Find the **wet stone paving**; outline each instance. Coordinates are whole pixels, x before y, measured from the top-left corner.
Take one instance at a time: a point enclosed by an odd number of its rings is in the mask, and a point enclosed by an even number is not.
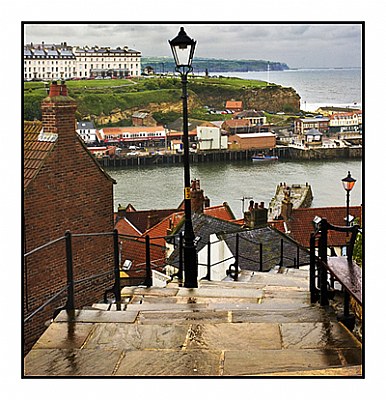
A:
[[[362,373],[362,345],[336,318],[331,309],[309,304],[308,275],[306,271],[286,270],[279,274],[243,271],[238,282],[213,282],[201,281],[198,289],[186,289],[173,282],[165,288],[126,287],[122,291],[123,303],[119,312],[114,304],[95,304],[88,309],[76,310],[72,313],[62,311],[35,344],[24,360],[25,376],[227,376],[281,376],[301,375],[318,376],[327,375],[360,377]]]

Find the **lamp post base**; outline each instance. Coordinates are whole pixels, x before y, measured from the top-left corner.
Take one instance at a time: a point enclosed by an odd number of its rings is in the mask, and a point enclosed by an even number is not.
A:
[[[184,283],[184,287],[189,288],[198,288],[198,282],[197,277],[198,273],[197,256],[195,246],[192,246],[185,246],[184,251],[184,272],[185,276]]]

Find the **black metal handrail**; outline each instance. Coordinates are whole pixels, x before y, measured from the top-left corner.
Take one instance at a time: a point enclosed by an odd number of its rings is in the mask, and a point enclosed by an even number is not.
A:
[[[353,252],[357,235],[362,231],[358,225],[348,226],[338,226],[331,224],[323,217],[317,226],[314,233],[310,234],[310,264],[309,287],[311,300],[312,304],[318,301],[323,306],[329,305],[329,296],[333,295],[334,277],[330,276],[330,284],[328,281],[328,230],[351,234],[347,247],[347,262],[351,264],[353,259]],[[344,291],[344,317],[349,318],[349,306],[350,296],[347,288],[343,287]]]
[[[121,298],[120,287],[119,254],[118,243],[118,230],[111,232],[89,233],[84,234],[72,233],[70,231],[66,231],[65,235],[63,236],[48,242],[24,254],[24,259],[37,252],[65,239],[66,261],[67,284],[56,293],[33,311],[24,319],[24,323],[28,322],[30,319],[56,300],[61,295],[67,290],[67,296],[65,306],[55,311],[54,316],[61,310],[73,310],[75,307],[75,295],[74,288],[75,284],[86,282],[104,276],[114,273],[115,282],[113,288],[106,291],[114,293],[116,304],[120,307]],[[94,236],[113,236],[114,244],[114,271],[109,271],[92,275],[78,280],[74,280],[73,271],[72,237],[92,237]]]

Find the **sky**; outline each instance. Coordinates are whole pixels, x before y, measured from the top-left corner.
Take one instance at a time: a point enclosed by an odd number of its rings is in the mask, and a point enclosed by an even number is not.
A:
[[[186,33],[197,41],[195,57],[234,59],[252,59],[274,61],[287,63],[290,68],[299,68],[360,67],[362,60],[362,27],[360,23],[314,23],[310,24],[296,23],[263,24],[241,22],[208,24],[204,23],[166,24],[159,22],[148,24],[133,23],[113,24],[94,23],[24,24],[24,43],[57,43],[66,42],[70,45],[107,46],[114,47],[121,46],[127,46],[141,52],[143,57],[158,56],[172,56],[168,41],[177,35],[180,26],[184,26]]]

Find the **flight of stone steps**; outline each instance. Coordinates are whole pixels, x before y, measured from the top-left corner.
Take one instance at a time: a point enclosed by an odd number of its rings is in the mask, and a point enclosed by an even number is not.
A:
[[[116,311],[116,304],[94,304],[91,308],[76,311],[71,323],[65,311],[60,314],[26,357],[26,373],[41,375],[69,375],[75,371],[77,375],[156,376],[215,376],[318,375],[362,376],[361,345],[349,331],[337,321],[332,310],[309,304],[308,271],[283,268],[269,273],[242,271],[238,282],[230,281],[212,282],[200,281],[198,289],[188,289],[171,282],[166,288],[125,287],[122,291],[121,311]],[[72,348],[68,337],[69,326],[79,333],[73,341]],[[71,364],[78,359],[77,369]],[[72,357],[68,359],[68,350],[72,350]]]

